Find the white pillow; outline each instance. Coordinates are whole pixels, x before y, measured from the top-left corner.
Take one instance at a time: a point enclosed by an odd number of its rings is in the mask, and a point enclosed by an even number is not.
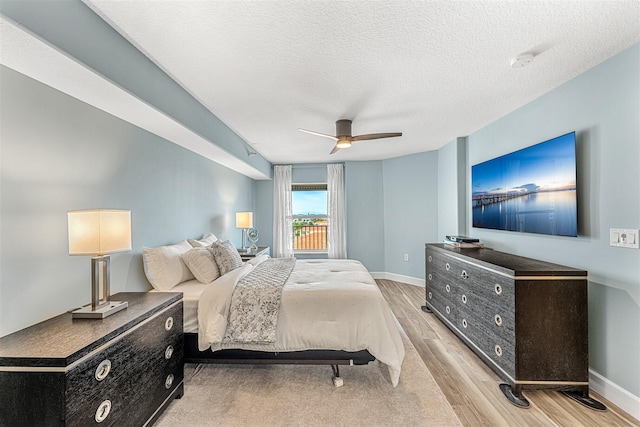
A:
[[[213,233],[209,233],[209,234],[199,240],[192,239],[188,239],[188,242],[193,248],[210,246],[213,242],[217,241],[218,239]]]
[[[196,247],[182,255],[183,260],[198,281],[204,283],[210,283],[220,277],[220,272],[212,254],[207,247]]]
[[[163,291],[168,291],[178,284],[195,278],[182,259],[182,255],[192,249],[191,245],[185,240],[174,245],[163,246],[155,248],[151,248],[143,247],[142,252],[144,270],[148,280],[156,290]]]

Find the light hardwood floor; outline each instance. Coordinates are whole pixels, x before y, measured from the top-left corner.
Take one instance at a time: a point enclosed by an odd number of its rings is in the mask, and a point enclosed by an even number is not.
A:
[[[531,404],[531,408],[526,409],[517,408],[506,400],[498,388],[500,381],[493,371],[489,368],[433,314],[424,313],[420,308],[425,302],[425,288],[387,280],[376,280],[381,290],[395,315],[454,410],[463,425],[470,426],[640,426],[638,421],[608,401],[592,391],[590,395],[606,405],[609,410],[602,412],[591,410],[554,391],[524,391]]]

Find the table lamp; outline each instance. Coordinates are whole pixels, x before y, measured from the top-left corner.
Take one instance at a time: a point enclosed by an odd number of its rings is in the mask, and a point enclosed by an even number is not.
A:
[[[247,229],[253,227],[253,212],[236,212],[236,228],[242,228],[242,250],[246,250],[246,237]]]
[[[74,318],[94,318],[99,319],[107,317],[129,306],[126,301],[110,301],[110,259],[109,254],[131,250],[131,214],[129,210],[94,209],[95,210],[80,210],[68,211],[68,223],[69,255],[78,255],[91,256],[91,269],[92,273],[91,286],[91,304],[71,312]]]

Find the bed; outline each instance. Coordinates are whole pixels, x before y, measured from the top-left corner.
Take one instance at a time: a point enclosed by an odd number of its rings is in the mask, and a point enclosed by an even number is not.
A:
[[[342,384],[337,366],[345,364],[365,364],[377,359],[388,367],[391,383],[397,386],[404,353],[404,348],[397,323],[373,278],[360,262],[353,260],[293,260],[292,269],[286,276],[278,302],[279,310],[273,314],[275,327],[268,339],[237,341],[229,336],[233,292],[251,281],[259,270],[278,261],[267,256],[260,256],[228,271],[211,281],[197,274],[190,279],[186,269],[171,282],[181,281],[167,289],[160,289],[155,285],[156,291],[168,290],[182,292],[184,305],[185,361],[193,363],[277,363],[328,364],[333,366],[336,387]],[[156,282],[149,260],[143,251],[147,278]],[[179,268],[178,260],[173,258],[173,268]],[[184,263],[187,258],[184,251],[179,260]],[[249,283],[250,291],[258,286]],[[246,317],[246,311],[235,317]],[[164,262],[165,271],[171,263]],[[188,250],[184,245],[178,252]]]

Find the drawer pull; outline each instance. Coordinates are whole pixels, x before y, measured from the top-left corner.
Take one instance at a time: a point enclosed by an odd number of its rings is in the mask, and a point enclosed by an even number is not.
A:
[[[169,374],[166,379],[165,382],[165,387],[166,389],[170,389],[173,383],[174,378],[173,374]]]
[[[463,303],[466,304],[467,304],[467,297],[464,293],[461,298]]]
[[[432,262],[432,257],[430,254],[428,257],[428,262]]]
[[[496,345],[494,349],[495,353],[498,357],[501,357],[502,355],[502,350],[500,346],[498,345]]]
[[[450,314],[451,311],[450,306],[446,306],[446,310],[445,308],[447,314]]]
[[[447,293],[450,293],[450,286],[448,283],[445,287]]]
[[[166,348],[165,353],[165,359],[169,360],[172,356],[174,349],[172,345],[170,345]]]
[[[104,400],[99,406],[95,414],[95,420],[98,424],[99,423],[103,422],[108,416],[110,412],[111,406],[111,401],[109,400]]]
[[[463,279],[467,279],[468,277],[468,275],[466,271],[464,269],[461,274],[461,276]]]
[[[462,326],[466,329],[468,327],[468,323],[466,319],[463,319],[462,322]]]
[[[496,325],[501,326],[502,324],[502,319],[500,315],[495,315],[494,319],[496,324]]]
[[[174,322],[174,321],[173,317],[168,317],[165,322],[165,329],[166,331],[170,331],[172,329]]]
[[[109,373],[111,368],[111,364],[110,360],[106,359],[99,364],[95,371],[95,378],[97,381],[101,381],[105,379]]]
[[[428,276],[429,281],[433,280],[432,279],[432,275],[433,274],[429,273]]]
[[[497,295],[501,295],[502,291],[502,288],[500,284],[495,284],[494,290]]]
[[[431,299],[432,299],[432,292],[430,292],[432,291],[428,292],[428,298]]]
[[[451,268],[449,263],[447,263],[446,262],[445,267],[448,272],[450,269]]]

